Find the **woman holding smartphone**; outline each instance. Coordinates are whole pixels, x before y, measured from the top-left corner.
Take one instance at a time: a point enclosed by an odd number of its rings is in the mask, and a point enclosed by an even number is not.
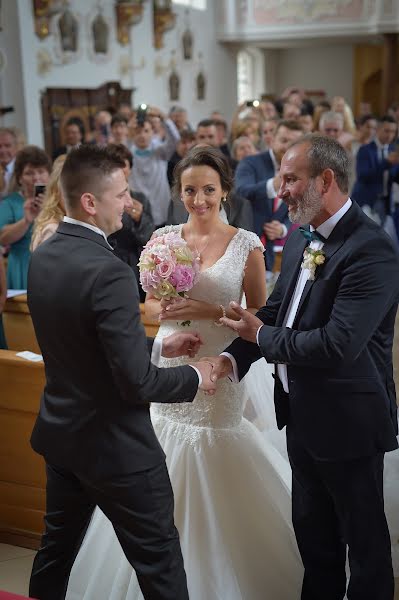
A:
[[[33,224],[41,209],[45,190],[51,169],[51,160],[43,150],[35,146],[26,146],[17,153],[15,163],[13,179],[11,186],[13,192],[0,203],[0,245],[10,246],[8,258],[7,279],[7,289],[27,289],[27,275],[30,256],[30,247]]]

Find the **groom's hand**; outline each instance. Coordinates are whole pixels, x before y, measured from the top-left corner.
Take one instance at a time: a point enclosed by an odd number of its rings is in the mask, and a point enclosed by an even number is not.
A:
[[[195,367],[201,374],[202,379],[202,383],[200,384],[199,389],[203,391],[208,395],[214,395],[216,388],[216,379],[214,382],[211,378],[212,368],[212,364],[201,359],[201,361],[195,363],[191,363],[191,366]]]
[[[186,332],[176,332],[162,339],[162,356],[166,358],[173,358],[181,356],[188,356],[192,358],[197,354],[203,341],[199,333],[195,332],[190,333]]]
[[[220,322],[233,330],[244,340],[255,343],[257,342],[257,333],[260,327],[264,325],[262,321],[254,315],[248,311],[243,309],[237,302],[230,302],[230,307],[237,315],[240,319],[239,321],[227,318],[220,318]]]
[[[221,355],[216,357],[205,357],[200,360],[208,361],[212,366],[211,380],[215,382],[219,379],[229,376],[233,374],[233,368],[231,360],[225,355]]]

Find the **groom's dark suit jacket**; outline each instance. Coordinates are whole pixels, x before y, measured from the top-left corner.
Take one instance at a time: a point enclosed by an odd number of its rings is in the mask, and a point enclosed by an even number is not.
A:
[[[392,345],[395,319],[399,297],[399,257],[390,240],[380,227],[371,221],[354,202],[349,210],[337,224],[323,247],[326,258],[324,265],[317,267],[315,281],[307,281],[292,329],[283,326],[297,280],[306,241],[299,231],[292,233],[284,248],[281,274],[267,304],[256,314],[266,325],[259,331],[259,346],[237,338],[227,350],[236,358],[240,379],[246,374],[252,362],[262,356],[270,363],[286,363],[289,385],[289,394],[285,393],[277,373],[275,384],[275,407],[279,428],[292,422],[305,445],[314,458],[325,460],[345,460],[391,450],[397,447],[397,411],[392,361]]]
[[[134,274],[129,266],[116,257],[102,236],[81,226],[61,222],[56,233],[32,254],[28,279],[28,302],[40,348],[45,362],[46,384],[31,441],[33,448],[51,463],[98,478],[145,470],[163,461],[164,455],[153,430],[149,414],[149,403],[192,401],[198,389],[198,375],[188,366],[160,370],[151,364],[148,343],[140,318],[138,290]]]

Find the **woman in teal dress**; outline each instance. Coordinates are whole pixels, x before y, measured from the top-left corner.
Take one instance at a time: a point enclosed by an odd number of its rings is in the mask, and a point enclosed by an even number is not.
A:
[[[7,289],[27,289],[27,276],[30,257],[30,247],[33,224],[40,211],[43,199],[43,194],[35,195],[35,185],[47,185],[51,167],[51,163],[49,158],[43,150],[35,146],[26,146],[17,153],[15,162],[14,175],[14,191],[0,203],[0,245],[10,246],[8,258],[7,279]]]

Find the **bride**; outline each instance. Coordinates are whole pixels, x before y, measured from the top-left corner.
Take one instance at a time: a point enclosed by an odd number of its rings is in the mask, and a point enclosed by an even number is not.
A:
[[[273,443],[243,416],[246,393],[244,385],[221,379],[214,397],[199,392],[191,405],[153,404],[151,410],[154,429],[165,452],[175,498],[175,521],[179,532],[191,600],[295,600],[300,597],[302,568],[291,524],[289,465]],[[201,277],[189,294],[189,298],[174,302],[160,301],[148,295],[146,301],[146,314],[161,321],[158,336],[162,338],[179,329],[183,321],[191,321],[190,327],[201,332],[204,343],[200,355],[211,356],[223,351],[233,339],[235,333],[219,324],[219,319],[226,314],[231,316],[228,307],[230,300],[241,301],[244,293],[248,309],[254,312],[265,303],[266,292],[263,248],[256,234],[231,227],[220,218],[222,203],[232,188],[232,179],[227,161],[219,151],[210,147],[196,147],[176,166],[175,187],[191,218],[186,224],[161,228],[154,235],[170,231],[178,232],[200,256]],[[71,574],[66,600],[138,600],[142,597],[135,573],[125,557],[110,523],[97,507]],[[184,363],[184,359],[161,359],[158,366],[166,367]],[[266,384],[265,402],[271,405],[272,380],[269,367],[270,384]]]

